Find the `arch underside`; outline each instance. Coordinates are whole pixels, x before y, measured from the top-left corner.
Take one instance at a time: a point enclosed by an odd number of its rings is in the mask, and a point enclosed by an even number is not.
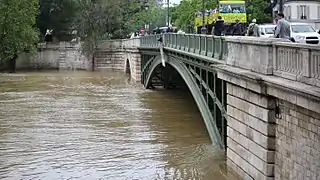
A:
[[[127,75],[131,76],[132,69],[130,68],[132,67],[130,63],[130,60],[128,59],[126,59],[125,70],[126,75]]]
[[[133,72],[132,60],[132,56],[130,52],[126,52],[125,55],[125,61],[124,72],[131,77],[131,75]]]
[[[178,72],[190,91],[196,103],[203,118],[210,137],[213,144],[218,147],[223,148],[225,143],[224,135],[225,127],[222,127],[222,130],[219,130],[217,124],[217,119],[223,119],[224,117],[223,115],[218,118],[216,114],[217,108],[218,107],[222,109],[220,111],[222,115],[225,111],[214,92],[212,92],[216,90],[210,90],[208,81],[210,79],[208,75],[204,80],[202,77],[203,70],[200,69],[201,73],[198,73],[199,69],[195,66],[182,61],[174,57],[169,56],[165,55],[166,64],[170,65]],[[148,61],[142,69],[142,82],[146,88],[149,86],[152,81],[153,72],[161,65],[161,58],[159,55]],[[222,124],[222,126],[226,126],[226,124]],[[211,103],[211,108],[209,107]]]

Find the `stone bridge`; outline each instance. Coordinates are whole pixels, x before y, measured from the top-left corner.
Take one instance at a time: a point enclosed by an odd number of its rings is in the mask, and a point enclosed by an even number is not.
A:
[[[320,47],[312,45],[306,45],[284,42],[278,39],[271,39],[244,37],[218,37],[198,35],[165,34],[160,36],[146,36],[139,39],[128,39],[107,42],[103,47],[109,51],[117,52],[112,56],[117,57],[122,70],[130,73],[133,80],[141,83],[147,88],[179,86],[179,81],[183,81],[192,94],[197,104],[214,145],[226,150],[229,169],[236,172],[245,179],[273,180],[300,179],[320,179]],[[96,64],[98,69],[103,66],[99,54]],[[160,37],[163,42],[158,41]]]

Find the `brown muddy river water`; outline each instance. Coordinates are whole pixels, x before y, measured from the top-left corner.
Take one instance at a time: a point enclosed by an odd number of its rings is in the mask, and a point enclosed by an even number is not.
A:
[[[109,72],[87,72],[83,71],[67,72],[40,72],[9,74],[0,74],[0,179],[9,180],[39,180],[73,179],[94,180],[98,179],[115,180],[190,180],[220,180],[233,179],[225,174],[225,154],[212,146],[200,114],[191,96],[181,91],[160,90],[156,91],[146,90],[141,86],[130,83],[123,73]]]

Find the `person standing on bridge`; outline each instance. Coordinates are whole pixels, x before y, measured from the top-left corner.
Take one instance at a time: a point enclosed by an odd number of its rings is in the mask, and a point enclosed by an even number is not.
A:
[[[232,35],[237,36],[242,36],[243,35],[242,26],[243,25],[241,25],[239,20],[236,20],[236,22],[233,26],[233,28]]]
[[[277,25],[275,29],[274,37],[277,38],[281,38],[291,40],[291,37],[290,24],[286,19],[285,21],[284,14],[282,13],[278,13],[277,16]]]
[[[256,19],[253,19],[248,28],[247,33],[246,35],[249,36],[260,37],[260,32],[258,24],[256,23]]]
[[[212,26],[214,27],[213,30],[213,34],[216,36],[220,36],[224,35],[225,28],[224,21],[221,16],[218,16],[218,17],[214,25]]]

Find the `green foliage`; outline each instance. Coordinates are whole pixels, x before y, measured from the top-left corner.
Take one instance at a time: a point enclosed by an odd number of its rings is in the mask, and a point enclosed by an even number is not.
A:
[[[172,12],[172,20],[175,26],[177,26],[185,31],[194,26],[195,17],[195,13],[202,10],[202,0],[182,0],[179,5],[175,7],[171,10]],[[260,23],[272,22],[271,12],[266,10],[270,4],[268,1],[262,0],[247,0],[247,16],[249,21],[250,21],[255,18]],[[218,1],[216,0],[206,0],[204,1],[205,5],[205,9],[214,9],[217,5]]]
[[[195,13],[202,10],[202,0],[182,0],[179,5],[174,8],[172,15],[172,20],[174,24],[185,31],[186,31],[191,27],[189,26],[193,27],[195,19]],[[205,9],[213,9],[216,7],[217,3],[217,1],[215,0],[206,0],[204,1],[205,5]]]
[[[134,29],[137,30],[142,27],[146,24],[150,24],[151,29],[153,28],[165,26],[166,24],[167,9],[160,7],[155,4],[151,4],[148,10],[144,10],[137,13],[133,15],[132,22],[134,25]]]
[[[8,62],[15,58],[19,54],[23,52],[28,51],[34,52],[36,48],[35,45],[38,40],[38,32],[36,26],[36,18],[38,11],[38,0],[0,0],[0,68],[4,68]]]
[[[112,39],[127,38],[130,34],[132,32],[136,31],[143,26],[150,23],[156,26],[157,25],[164,24],[164,19],[163,10],[153,4],[149,4],[149,9],[147,10],[143,7],[140,0],[135,0],[131,1],[125,0],[94,0],[96,1],[88,0],[76,0],[76,5],[78,10],[74,24],[74,27],[77,29],[85,43],[84,44],[85,52],[92,54],[97,47],[99,40],[108,39]]]
[[[39,12],[40,10],[39,15],[37,19],[37,24],[40,31],[42,35],[44,35],[47,29],[53,29],[55,34],[58,35],[70,32],[72,29],[73,20],[77,11],[77,7],[74,0],[39,0],[39,6],[40,4]]]
[[[246,4],[247,18],[250,23],[252,20],[253,19],[257,19],[258,23],[268,23],[272,22],[272,16],[270,11],[268,12],[267,13],[267,9],[270,5],[270,2],[268,2],[264,0],[248,0]]]

